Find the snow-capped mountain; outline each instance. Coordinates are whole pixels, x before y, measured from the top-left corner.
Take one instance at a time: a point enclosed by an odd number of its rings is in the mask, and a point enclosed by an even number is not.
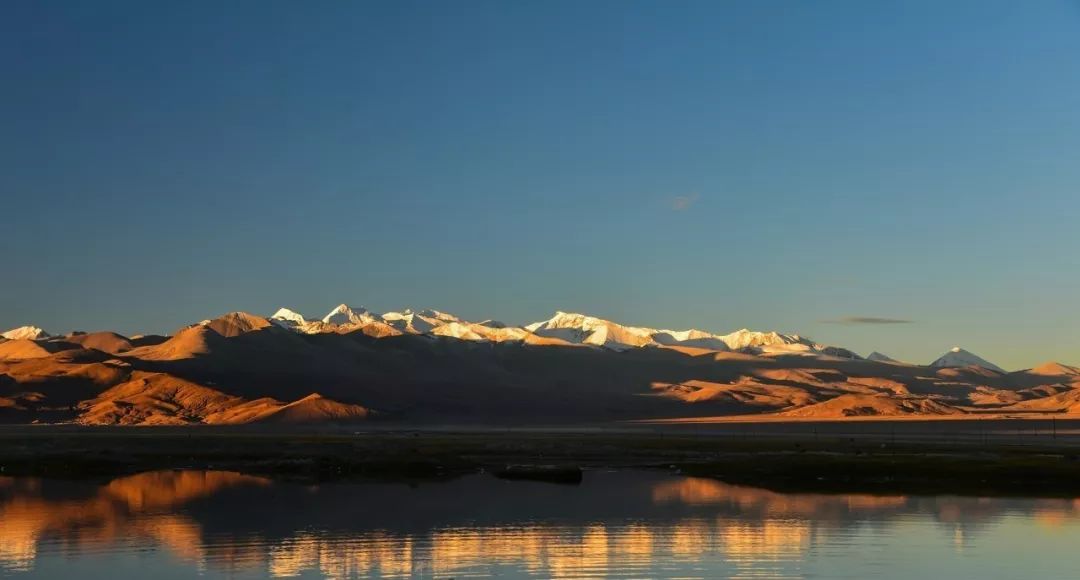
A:
[[[479,341],[491,339],[475,331],[473,325],[456,321],[444,324],[433,329],[430,333],[437,336],[446,336],[466,340]]]
[[[733,350],[760,355],[791,354],[860,358],[856,353],[843,348],[819,344],[798,335],[742,329],[726,335],[719,335],[696,329],[682,330],[658,329],[626,325],[584,314],[558,311],[550,318],[523,326],[513,326],[492,320],[470,322],[448,313],[430,309],[392,311],[379,314],[364,308],[340,304],[320,320],[312,320],[288,308],[281,308],[268,319],[278,326],[306,334],[362,332],[375,338],[403,334],[450,337],[477,342],[516,342],[541,345],[576,345],[620,351],[646,347],[687,347],[717,351]]]
[[[571,343],[587,344],[609,348],[615,350],[646,346],[654,346],[658,344],[651,336],[659,331],[653,329],[625,326],[609,321],[581,314],[558,311],[552,318],[527,325],[523,328],[539,336],[564,340]]]
[[[975,366],[998,372],[1005,373],[1006,371],[1000,367],[970,352],[959,347],[955,347],[931,363],[930,367],[949,368]]]
[[[788,335],[775,332],[765,332],[753,331],[744,328],[729,334],[718,337],[733,350],[742,350],[750,348],[797,350],[804,350],[799,345],[809,348],[814,347],[812,342],[798,335]]]
[[[418,315],[426,318],[438,320],[444,322],[461,322],[461,319],[454,315],[431,309],[423,309],[418,312]]]
[[[694,329],[681,331],[667,330],[660,330],[652,335],[652,339],[658,344],[666,346],[683,346],[725,351],[730,349],[727,343],[721,338],[707,332]]]
[[[430,310],[424,310],[420,312],[413,312],[410,308],[399,312],[388,312],[381,315],[382,320],[400,331],[415,334],[423,334],[430,333],[438,327],[449,322],[456,322],[457,318]],[[447,317],[446,319],[435,316],[425,316],[425,313]]]
[[[550,318],[522,326],[509,325],[493,320],[471,322],[449,313],[431,309],[407,309],[380,314],[367,309],[341,303],[320,320],[309,318],[290,308],[281,308],[265,319],[277,327],[305,334],[334,333],[338,334],[361,333],[375,339],[406,334],[434,337],[447,337],[476,342],[579,346],[619,351],[641,348],[688,348],[719,352],[731,351],[767,357],[785,355],[862,359],[858,354],[846,348],[818,343],[801,335],[756,331],[744,328],[727,334],[716,334],[697,329],[675,330],[626,325],[581,313],[558,311]],[[997,365],[956,346],[928,365],[937,368],[957,368],[973,366],[1001,373],[1008,372]],[[54,337],[39,327],[28,325],[0,333],[3,339],[47,340]],[[865,360],[898,364],[905,364],[875,350]],[[212,324],[210,319],[188,327]]]
[[[322,320],[322,323],[340,326],[351,325],[361,325],[378,320],[382,318],[372,313],[364,307],[351,307],[343,303],[339,305],[329,312]]]
[[[288,308],[281,308],[268,319],[272,322],[284,327],[293,329],[307,325],[310,321],[300,314]]]
[[[847,359],[862,360],[861,356],[852,350],[841,347],[825,345],[817,343],[812,344],[812,350],[817,353],[830,356]]]
[[[0,334],[4,339],[15,340],[23,339],[30,340],[44,340],[52,336],[39,327],[29,325],[11,329]]]
[[[598,346],[615,350],[652,346],[683,346],[723,351],[732,350],[762,354],[799,354],[836,356],[844,358],[860,358],[856,353],[846,349],[818,344],[804,337],[773,332],[761,332],[744,329],[725,335],[717,335],[699,330],[673,330],[628,326],[586,315],[558,311],[551,319],[530,324],[523,328],[539,336],[561,339],[573,343]]]

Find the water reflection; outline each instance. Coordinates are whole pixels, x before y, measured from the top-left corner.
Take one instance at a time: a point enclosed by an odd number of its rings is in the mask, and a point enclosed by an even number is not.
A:
[[[851,495],[783,494],[710,480],[640,472],[596,472],[579,487],[503,481],[483,476],[423,485],[342,483],[317,486],[283,483],[237,473],[162,471],[95,483],[0,477],[0,573],[72,574],[103,556],[120,554],[148,565],[174,566],[210,576],[439,577],[485,575],[552,577],[614,576],[765,577],[852,576],[905,577],[927,561],[979,568],[981,561],[957,560],[969,550],[983,554],[999,577],[1009,562],[996,546],[1021,544],[1049,575],[1074,568],[1070,551],[1051,553],[1078,540],[1078,501]]]
[[[31,569],[40,543],[46,542],[63,553],[75,553],[118,542],[130,544],[147,542],[162,546],[191,561],[201,561],[203,556],[200,525],[189,517],[173,513],[169,509],[228,487],[269,484],[269,480],[230,472],[189,472],[169,471],[148,473],[116,479],[96,489],[88,485],[59,482],[48,486],[40,479],[0,478],[0,523],[0,565],[15,570]]]

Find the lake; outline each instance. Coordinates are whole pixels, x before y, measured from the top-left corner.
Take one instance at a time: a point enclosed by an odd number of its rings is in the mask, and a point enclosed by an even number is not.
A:
[[[419,577],[423,578],[524,577],[819,578],[1074,578],[1080,565],[1080,500],[787,494],[657,471],[587,471],[581,485],[499,480],[483,473],[443,482],[406,483],[292,483],[224,471],[161,471],[92,482],[0,477],[0,576],[19,578],[284,578]]]

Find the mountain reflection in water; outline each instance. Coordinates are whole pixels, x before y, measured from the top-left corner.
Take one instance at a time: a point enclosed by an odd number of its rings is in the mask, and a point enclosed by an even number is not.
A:
[[[58,577],[101,570],[116,578],[141,577],[149,565],[180,578],[198,573],[206,576],[443,577],[474,575],[554,577],[608,576],[765,577],[849,576],[908,577],[918,573],[964,577],[1005,577],[1037,571],[1045,577],[1068,577],[1078,562],[1070,546],[1080,539],[1077,500],[787,494],[655,472],[588,472],[581,487],[501,480],[482,475],[413,485],[394,483],[339,483],[304,485],[221,471],[160,471],[96,483],[0,477],[0,575]]]

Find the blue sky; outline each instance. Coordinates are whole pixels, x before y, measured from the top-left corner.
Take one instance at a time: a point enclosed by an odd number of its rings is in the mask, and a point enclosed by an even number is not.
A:
[[[1080,363],[1080,262],[1074,225],[1080,205],[1080,4],[1065,1],[579,2],[38,2],[18,0],[0,6],[1,223],[6,241],[0,289],[0,328],[32,323],[53,331],[110,328],[129,333],[170,331],[183,324],[235,309],[268,314],[281,305],[319,316],[342,301],[379,310],[430,306],[468,317],[523,322],[546,318],[556,309],[583,311],[633,324],[729,331],[742,327],[799,332],[824,341],[922,362],[957,344],[1013,369],[1052,359]],[[828,323],[849,316],[898,318],[907,324]]]

